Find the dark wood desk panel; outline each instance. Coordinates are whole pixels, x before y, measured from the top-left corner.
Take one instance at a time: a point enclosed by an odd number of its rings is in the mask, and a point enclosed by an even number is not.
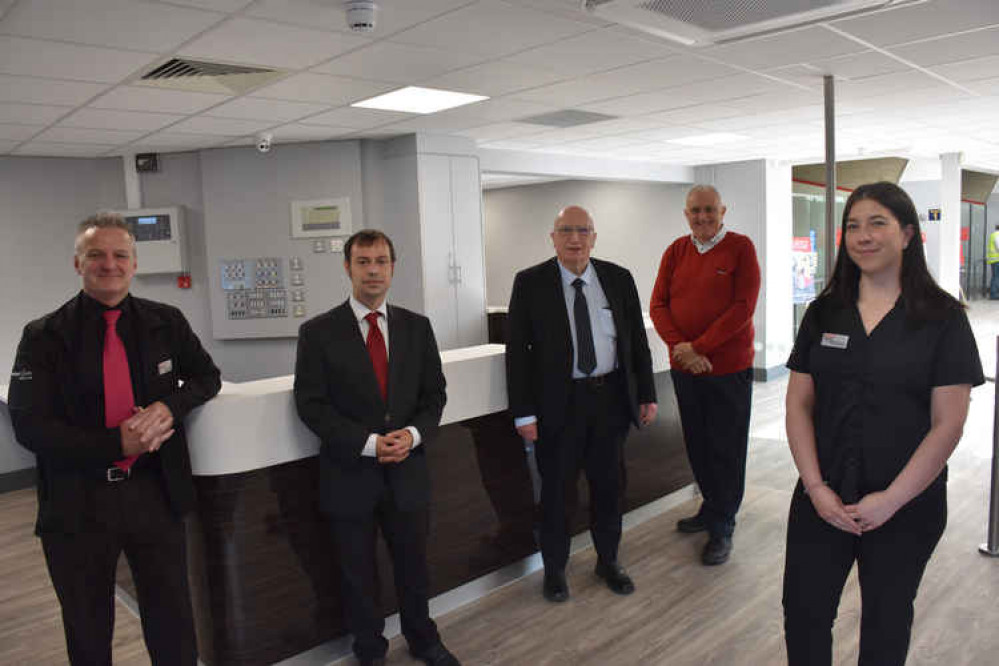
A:
[[[201,659],[209,665],[270,664],[346,634],[340,611],[336,555],[328,525],[318,507],[318,458],[314,457],[250,472],[223,476],[195,477],[199,506],[189,521],[189,557]],[[535,516],[531,481],[521,440],[515,434],[507,411],[444,426],[426,450],[432,481],[431,536],[428,553],[433,596],[526,557],[537,550],[532,530]],[[668,372],[656,376],[660,400],[660,419],[651,427],[631,434],[626,445],[626,510],[637,508],[692,482],[684,453],[677,409]],[[380,541],[378,564],[385,615],[396,612],[389,558]],[[581,480],[579,506],[573,521],[575,533],[587,529],[586,485]]]

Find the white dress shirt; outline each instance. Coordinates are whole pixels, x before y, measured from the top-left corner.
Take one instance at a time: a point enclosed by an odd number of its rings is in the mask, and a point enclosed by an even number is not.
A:
[[[349,302],[358,324],[362,338],[366,343],[369,330],[369,323],[365,318],[371,312],[375,311],[380,313],[377,322],[385,343],[386,351],[386,359],[388,359],[390,351],[387,318],[387,306],[385,300],[376,310],[372,310],[351,295]],[[362,456],[377,457],[377,433],[370,433],[362,451]],[[412,448],[419,446],[421,442],[420,432],[413,426],[406,426],[413,438]]]
[[[699,241],[692,233],[691,235],[691,239],[699,254],[705,254],[721,242],[727,232],[723,225],[714,237],[704,242]]]

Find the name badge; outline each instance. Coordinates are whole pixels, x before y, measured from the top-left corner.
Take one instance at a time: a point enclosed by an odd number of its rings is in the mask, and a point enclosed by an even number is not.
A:
[[[172,359],[166,359],[157,365],[158,374],[163,375],[168,373],[172,371]]]
[[[821,340],[821,346],[839,349],[846,349],[849,341],[849,336],[844,334],[824,333]]]

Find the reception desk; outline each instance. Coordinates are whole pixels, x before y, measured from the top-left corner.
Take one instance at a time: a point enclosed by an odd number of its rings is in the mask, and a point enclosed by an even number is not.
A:
[[[218,397],[190,415],[187,426],[199,505],[188,523],[190,568],[201,661],[209,665],[272,664],[344,635],[335,549],[328,524],[318,508],[318,439],[297,419],[292,392],[292,376],[241,383],[225,383]],[[431,535],[428,550],[432,595],[437,595],[526,558],[537,551],[533,532],[535,509],[532,479],[522,440],[515,433],[506,405],[503,345],[493,344],[441,352],[449,395],[438,436],[425,448],[432,481]],[[692,483],[685,457],[677,408],[669,376],[666,350],[650,327],[660,408],[656,423],[630,435],[624,455],[627,479],[625,510],[635,509]],[[386,615],[396,612],[390,563],[383,545],[379,545],[378,566]],[[573,533],[586,530],[586,484],[581,482]],[[119,585],[131,591],[127,567],[120,568]]]

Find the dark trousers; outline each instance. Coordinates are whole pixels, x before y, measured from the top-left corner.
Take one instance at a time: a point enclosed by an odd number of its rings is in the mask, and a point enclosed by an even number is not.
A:
[[[674,370],[671,374],[677,398],[688,459],[703,498],[699,513],[712,535],[730,536],[735,529],[735,518],[744,494],[746,463],[752,391],[752,370],[748,369],[740,372],[718,376],[694,375]]]
[[[989,296],[990,300],[999,300],[999,261],[990,265],[991,270],[990,291]]]
[[[621,497],[623,489],[622,446],[629,428],[629,418],[625,400],[625,390],[618,371],[600,384],[591,380],[573,381],[567,423],[559,433],[547,433],[543,429],[535,450],[542,486],[541,550],[546,570],[562,571],[568,560],[570,543],[569,524],[569,508],[575,508],[576,486],[580,468],[584,469],[589,485],[590,507],[590,530],[595,549],[601,561],[616,562],[621,533]]]
[[[69,660],[74,666],[110,666],[115,607],[114,602],[115,574],[119,555],[124,551],[136,588],[144,638],[152,663],[157,666],[194,666],[197,661],[197,650],[188,582],[184,525],[168,507],[157,470],[147,470],[121,482],[112,484],[97,480],[88,483],[82,505],[89,511],[84,530],[77,534],[43,533],[41,539],[48,569],[61,606]]]
[[[384,619],[380,604],[380,588],[377,574],[376,549],[377,528],[381,527],[393,564],[395,589],[399,604],[402,632],[413,652],[424,652],[440,640],[436,625],[430,617],[428,608],[429,578],[426,556],[429,515],[426,507],[409,513],[396,510],[390,495],[386,492],[372,514],[353,517],[334,516],[332,525],[340,562],[343,602],[346,623],[354,638],[353,652],[361,659],[371,659],[385,656],[388,644],[383,635]]]
[[[946,486],[938,482],[899,511],[880,528],[857,537],[837,529],[818,516],[799,482],[792,499],[789,517],[783,595],[785,633],[789,666],[824,666],[832,663],[832,628],[844,584],[856,560],[862,601],[859,666],[903,666],[906,659],[913,617],[913,602],[927,562],[942,534],[946,521]]]

